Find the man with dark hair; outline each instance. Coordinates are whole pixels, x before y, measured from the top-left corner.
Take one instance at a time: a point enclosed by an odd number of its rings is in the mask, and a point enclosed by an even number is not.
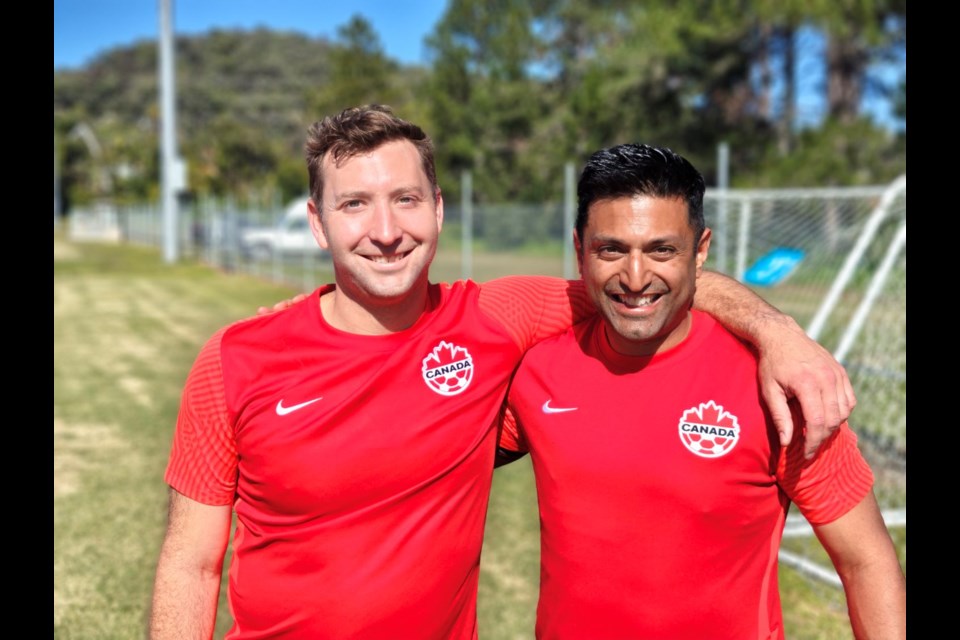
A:
[[[583,283],[600,314],[528,350],[510,388],[506,424],[500,443],[500,462],[530,451],[536,478],[541,526],[541,576],[536,635],[543,638],[784,638],[777,582],[777,554],[787,511],[793,501],[810,521],[843,580],[856,637],[897,638],[905,636],[905,585],[897,558],[871,489],[873,475],[857,449],[855,436],[844,423],[811,461],[804,458],[802,439],[783,447],[756,384],[757,362],[754,353],[709,316],[690,308],[712,236],[703,219],[704,180],[691,163],[668,149],[630,143],[597,152],[588,161],[579,181],[575,244]]]
[[[396,117],[388,108],[373,106],[347,110],[312,126],[306,152],[311,181],[310,222],[315,238],[332,256],[336,281],[281,312],[240,321],[217,332],[203,348],[187,380],[166,477],[171,489],[168,528],[158,564],[151,619],[152,637],[209,637],[214,625],[222,565],[233,511],[237,521],[228,593],[235,624],[227,637],[475,638],[479,558],[502,404],[512,372],[527,348],[595,312],[581,284],[547,277],[512,277],[485,283],[432,284],[427,277],[443,220],[443,203],[433,167],[431,142],[420,128]],[[762,380],[777,402],[795,393],[824,428],[839,424],[855,403],[845,373],[822,348],[807,339],[794,323],[734,283],[716,275],[714,291],[697,298],[726,319],[753,313],[740,328],[753,336],[761,352],[773,351],[770,374]]]

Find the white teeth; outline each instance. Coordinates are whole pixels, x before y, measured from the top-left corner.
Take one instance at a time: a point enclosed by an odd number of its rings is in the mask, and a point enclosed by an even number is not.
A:
[[[384,256],[380,255],[376,256],[368,256],[368,259],[376,263],[383,264],[390,264],[402,260],[408,253],[403,253],[401,254],[396,254],[388,256]]]
[[[645,307],[655,302],[659,298],[659,294],[639,296],[635,295],[626,295],[620,294],[613,297],[623,304],[630,307]]]

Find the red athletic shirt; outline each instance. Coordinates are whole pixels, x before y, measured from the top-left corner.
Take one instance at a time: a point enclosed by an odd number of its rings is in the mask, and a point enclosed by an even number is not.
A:
[[[813,463],[805,463],[800,439],[783,451],[759,393],[755,356],[712,318],[694,311],[691,332],[683,343],[664,353],[644,358],[620,356],[608,346],[601,318],[591,319],[529,350],[515,377],[507,400],[520,428],[508,417],[499,446],[516,452],[529,449],[535,471],[541,522],[541,582],[536,629],[538,638],[764,639],[784,637],[777,581],[777,555],[786,513],[792,500],[813,524],[830,523],[860,502],[872,486],[872,474],[856,447],[856,437],[845,425],[822,447]]]
[[[580,284],[546,277],[511,277],[480,285],[470,282],[430,286],[430,307],[412,328],[385,336],[360,336],[339,331],[325,322],[317,300],[330,286],[282,312],[238,322],[216,333],[201,351],[186,384],[165,480],[176,490],[198,502],[234,506],[238,520],[229,575],[229,599],[235,622],[228,638],[475,638],[479,557],[494,459],[498,419],[511,374],[527,347],[560,331],[593,309]]]

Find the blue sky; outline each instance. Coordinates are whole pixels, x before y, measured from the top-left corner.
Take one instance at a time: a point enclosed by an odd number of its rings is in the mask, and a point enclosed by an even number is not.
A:
[[[305,33],[314,37],[322,35],[334,39],[337,28],[359,13],[369,20],[379,35],[386,53],[401,62],[414,63],[424,61],[423,39],[433,28],[446,8],[446,0],[277,0],[171,0],[174,11],[174,27],[178,33],[197,34],[216,28],[235,28],[250,29],[262,26]],[[157,38],[159,19],[158,0],[54,0],[54,68],[79,67],[105,50],[142,40]]]

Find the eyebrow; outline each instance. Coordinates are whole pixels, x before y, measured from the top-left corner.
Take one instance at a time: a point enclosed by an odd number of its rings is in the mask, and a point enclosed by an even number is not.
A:
[[[667,243],[678,244],[683,241],[683,236],[674,234],[667,234],[662,236],[654,237],[643,243],[646,244],[658,244]],[[625,242],[621,237],[609,235],[598,234],[591,237],[591,245],[606,243],[619,244],[625,244]]]
[[[354,191],[350,191],[339,194],[334,194],[333,200],[336,202],[353,199],[367,197],[371,195],[371,191],[359,190]],[[423,190],[421,186],[415,185],[402,185],[391,190],[388,194],[393,197],[406,193],[415,193],[421,196],[423,195]]]

